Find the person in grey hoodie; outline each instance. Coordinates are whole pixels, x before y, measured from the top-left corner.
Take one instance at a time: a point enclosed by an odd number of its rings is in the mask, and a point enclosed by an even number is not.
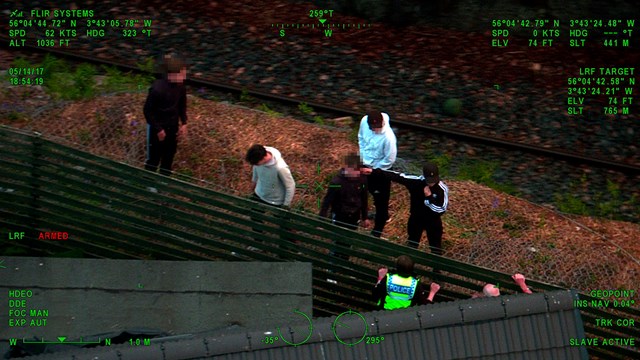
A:
[[[253,144],[248,150],[245,158],[253,167],[252,181],[254,190],[254,196],[258,201],[275,206],[288,208],[291,204],[295,191],[295,182],[288,166],[277,149],[257,144]]]

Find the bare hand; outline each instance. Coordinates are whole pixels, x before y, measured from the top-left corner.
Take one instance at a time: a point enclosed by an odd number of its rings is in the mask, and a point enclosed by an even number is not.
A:
[[[523,292],[526,293],[531,294],[532,292],[526,285],[525,280],[526,282],[526,279],[523,274],[517,273],[512,276],[512,277],[516,284],[519,285]]]
[[[431,191],[429,187],[430,186],[425,186],[424,189],[424,193],[425,197],[428,197],[432,195]]]
[[[438,291],[440,290],[440,285],[434,282],[430,284],[430,291],[428,296],[428,300],[433,303],[433,299]]]
[[[381,268],[379,269],[378,270],[378,279],[380,280],[384,278],[387,274],[388,273],[388,269],[386,268]]]
[[[361,168],[360,170],[361,174],[366,175],[370,175],[373,171],[373,169],[369,168]]]
[[[164,140],[166,136],[166,134],[164,130],[161,130],[161,131],[157,133],[158,139],[160,141],[164,141]]]
[[[187,126],[188,125],[184,124],[180,126],[178,133],[178,138],[183,139],[181,140],[186,140],[187,136]]]

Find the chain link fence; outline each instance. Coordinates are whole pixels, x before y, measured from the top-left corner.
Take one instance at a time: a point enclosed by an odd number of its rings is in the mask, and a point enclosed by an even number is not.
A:
[[[594,289],[640,289],[640,263],[636,257],[640,244],[616,244],[617,236],[633,239],[638,232],[638,224],[620,223],[613,227],[589,218],[574,218],[471,182],[444,179],[450,189],[450,209],[443,219],[445,230],[443,244],[445,256],[506,273],[520,272],[533,279],[587,292]],[[190,122],[188,140],[180,144],[174,167],[175,175],[204,186],[241,195],[250,194],[250,168],[242,159],[247,146],[236,138],[243,135],[261,136],[282,151],[300,185],[295,198],[294,209],[317,213],[318,201],[324,195],[325,185],[340,166],[340,158],[348,152],[357,150],[357,146],[348,140],[348,131],[323,127],[310,128],[311,135],[322,144],[335,149],[328,154],[314,153],[303,138],[289,137],[286,131],[264,133],[264,127],[277,126],[282,121],[272,114],[231,105],[210,102],[189,94],[188,105]],[[114,92],[83,100],[63,100],[55,98],[40,87],[8,87],[0,94],[0,122],[5,125],[38,132],[55,141],[138,167],[144,165],[146,126],[142,110],[146,95],[147,84],[138,91]],[[383,234],[391,241],[405,243],[409,199],[406,191],[401,185],[393,184],[390,206],[392,217]],[[415,173],[419,168],[407,162],[400,163],[409,172]],[[428,242],[424,238],[420,246],[427,252]],[[234,128],[239,134],[228,133]]]

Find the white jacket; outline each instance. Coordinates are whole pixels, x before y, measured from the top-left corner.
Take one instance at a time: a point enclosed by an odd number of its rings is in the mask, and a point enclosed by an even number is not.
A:
[[[369,128],[368,121],[368,116],[364,116],[361,121],[358,136],[360,155],[363,161],[364,165],[385,170],[390,169],[396,160],[397,152],[397,141],[394,133],[390,126],[390,119],[388,114],[382,113],[384,123],[382,132],[377,134]]]

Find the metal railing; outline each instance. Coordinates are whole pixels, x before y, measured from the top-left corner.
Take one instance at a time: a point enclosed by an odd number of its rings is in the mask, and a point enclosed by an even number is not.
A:
[[[86,257],[179,260],[284,261],[303,261],[313,263],[313,304],[315,317],[338,314],[348,309],[369,310],[375,308],[370,298],[372,285],[376,278],[376,269],[381,266],[393,267],[395,258],[405,253],[416,261],[418,275],[436,280],[443,288],[439,295],[440,300],[465,299],[484,282],[500,283],[502,292],[517,292],[518,288],[507,274],[418,251],[414,249],[332,225],[315,215],[272,207],[248,199],[203,188],[187,182],[150,173],[144,170],[74,149],[46,139],[41,134],[0,127],[0,228],[2,232],[23,231],[28,235],[22,240],[2,240],[0,252],[33,256],[82,256]],[[598,327],[598,319],[631,319],[640,324],[640,312],[636,305],[627,302],[626,306],[612,308],[580,307],[588,336],[611,338],[639,338],[640,332],[633,326]],[[592,354],[603,356],[640,357],[638,347],[618,345],[604,348],[589,348]],[[41,241],[36,235],[44,231],[68,232],[67,241]],[[529,285],[537,291],[562,289],[556,286],[530,280]],[[350,255],[348,260],[329,255],[336,250]],[[581,300],[595,300],[583,293]]]

